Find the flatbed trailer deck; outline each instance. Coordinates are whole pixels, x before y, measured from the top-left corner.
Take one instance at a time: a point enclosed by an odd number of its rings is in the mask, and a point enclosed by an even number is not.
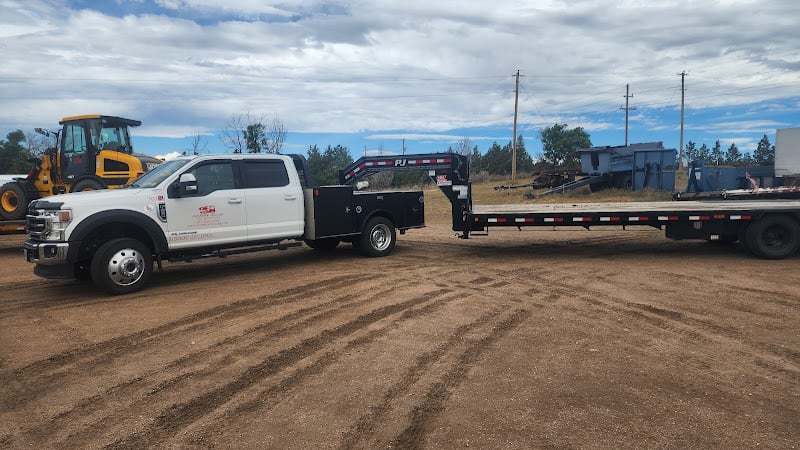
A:
[[[616,226],[649,226],[664,230],[667,238],[731,242],[739,241],[745,249],[762,258],[781,259],[797,253],[800,243],[800,200],[795,199],[683,201],[599,203],[570,203],[495,205],[473,205],[471,185],[469,177],[469,157],[457,154],[456,153],[410,155],[399,157],[363,157],[340,173],[340,183],[345,184],[352,183],[361,178],[378,172],[392,170],[425,170],[451,203],[453,230],[459,232],[462,238],[469,238],[471,234],[486,233],[493,227],[581,227],[586,228]]]

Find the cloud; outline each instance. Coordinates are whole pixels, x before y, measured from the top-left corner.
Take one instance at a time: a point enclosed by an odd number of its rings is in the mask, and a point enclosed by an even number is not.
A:
[[[756,2],[622,1],[610,9],[607,3],[588,1],[525,2],[496,0],[489,9],[482,1],[315,1],[280,2],[249,0],[160,0],[150,10],[113,10],[115,2],[104,3],[103,9],[72,8],[69,1],[5,0],[0,6],[0,44],[4,57],[0,80],[5,85],[0,123],[9,128],[30,128],[56,122],[61,116],[92,112],[133,117],[145,122],[141,130],[156,136],[192,135],[192,129],[219,130],[233,113],[277,114],[291,131],[383,134],[380,130],[411,130],[429,141],[453,134],[450,130],[502,126],[507,128],[513,119],[515,81],[512,75],[520,68],[519,129],[532,132],[560,121],[594,131],[618,129],[625,84],[630,84],[641,123],[658,131],[676,126],[664,118],[675,113],[680,103],[680,71],[688,70],[686,104],[690,111],[774,102],[788,115],[785,99],[800,98],[795,18],[800,17],[800,3],[787,0],[771,2],[768,8]]]

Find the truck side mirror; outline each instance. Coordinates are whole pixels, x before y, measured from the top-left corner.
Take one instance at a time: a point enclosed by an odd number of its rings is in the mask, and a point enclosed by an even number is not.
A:
[[[189,173],[185,173],[180,176],[179,181],[179,192],[181,196],[188,195],[195,195],[198,191],[197,181],[194,174]]]

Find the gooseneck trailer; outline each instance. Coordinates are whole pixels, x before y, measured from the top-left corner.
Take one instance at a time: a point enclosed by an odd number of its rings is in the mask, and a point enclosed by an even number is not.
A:
[[[588,229],[613,226],[648,226],[664,230],[667,238],[731,242],[739,241],[743,247],[756,256],[768,259],[782,259],[796,253],[800,244],[800,200],[792,199],[691,201],[560,204],[473,205],[468,156],[451,153],[417,154],[416,155],[364,157],[340,172],[340,183],[351,184],[366,176],[382,171],[397,170],[425,170],[452,204],[452,228],[465,239],[476,233],[487,233],[492,227],[582,227]]]

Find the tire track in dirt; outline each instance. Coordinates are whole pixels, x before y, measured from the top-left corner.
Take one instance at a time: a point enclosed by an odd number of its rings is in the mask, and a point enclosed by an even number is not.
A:
[[[179,388],[189,380],[196,382],[203,377],[217,372],[228,364],[225,360],[232,360],[250,354],[252,348],[256,348],[275,337],[287,334],[294,328],[303,328],[330,316],[332,312],[339,311],[372,301],[368,300],[344,302],[354,294],[348,293],[321,306],[333,304],[337,307],[305,319],[300,323],[278,328],[241,348],[235,348],[224,353],[222,360],[208,361],[200,361],[204,355],[192,355],[182,358],[159,371],[159,376],[166,372],[177,372],[174,378],[161,381],[157,383],[145,375],[109,389],[104,394],[91,397],[81,402],[69,411],[61,414],[39,427],[38,431],[49,430],[51,435],[54,430],[62,428],[79,419],[79,415],[90,415],[95,411],[108,412],[102,409],[104,404],[113,403],[123,404],[125,409],[131,409],[126,404],[124,399],[131,396],[142,397],[148,402],[153,401],[152,394]],[[319,309],[319,306],[313,306],[284,316],[270,324],[261,325],[245,331],[247,335],[265,333],[267,328],[277,323],[282,323],[304,317]],[[305,297],[317,293],[302,285],[291,289],[284,290],[281,294],[299,295]],[[220,353],[222,347],[234,347],[245,339],[228,339],[206,353]],[[191,364],[201,364],[215,369],[191,372],[181,372],[181,367]],[[87,428],[97,428],[101,430],[113,424],[114,420],[106,415],[98,421],[99,427],[87,425]],[[389,293],[391,289],[382,293],[367,287],[362,290],[370,297],[380,297]],[[149,392],[142,393],[143,385],[152,386]],[[353,284],[356,277],[347,277],[348,284]],[[375,277],[366,277],[364,283],[369,284]],[[331,282],[324,286],[327,291],[334,287]],[[172,336],[161,336],[159,340],[172,339]],[[148,343],[149,346],[158,345],[158,341]],[[392,289],[402,289],[403,285],[397,285]],[[143,415],[149,411],[143,410]],[[415,278],[414,283],[420,281]]]
[[[421,448],[426,436],[433,427],[437,416],[443,412],[449,399],[456,388],[464,381],[470,368],[482,357],[483,353],[497,341],[506,335],[513,329],[519,326],[532,314],[528,311],[523,309],[515,310],[512,315],[492,328],[489,333],[471,343],[457,359],[457,361],[427,392],[422,403],[414,407],[410,414],[410,423],[393,441],[391,446],[401,448]]]
[[[434,364],[441,364],[441,360],[460,347],[467,335],[493,324],[493,320],[499,316],[508,308],[489,310],[476,320],[472,322],[461,326],[452,333],[447,340],[439,344],[432,350],[419,355],[413,365],[407,369],[398,382],[392,385],[384,394],[379,404],[371,408],[370,412],[359,417],[345,434],[338,448],[342,450],[346,449],[367,447],[366,442],[374,436],[376,428],[383,426],[395,409],[395,405],[402,396],[408,395],[408,391],[429,371]]]
[[[29,431],[33,434],[54,434],[79,420],[86,421],[85,417],[101,412],[103,416],[95,422],[84,425],[85,430],[95,430],[99,433],[104,429],[117,425],[126,419],[113,417],[123,411],[129,416],[138,410],[144,413],[151,408],[156,396],[165,396],[185,388],[187,384],[200,382],[205,377],[213,377],[238,359],[251,354],[270,340],[310,327],[340,312],[370,303],[372,299],[353,299],[350,293],[318,305],[302,308],[255,327],[246,330],[240,335],[224,339],[203,350],[181,357],[155,370],[108,389],[102,394],[93,396],[80,402],[70,409]],[[125,405],[109,412],[108,404]],[[391,291],[376,291],[376,295],[386,294]],[[80,442],[69,442],[70,446],[80,446]],[[138,398],[133,404],[125,399]]]
[[[419,308],[415,307],[405,311],[389,324],[380,328],[372,330],[347,342],[342,348],[328,350],[316,360],[307,366],[296,370],[280,382],[255,394],[252,398],[241,403],[224,412],[218,417],[212,419],[213,426],[204,426],[201,435],[194,438],[191,443],[198,446],[207,446],[211,436],[231,424],[236,423],[242,416],[255,413],[262,414],[271,409],[271,406],[281,402],[283,398],[291,396],[293,390],[301,386],[301,382],[312,376],[322,373],[324,369],[337,362],[343,355],[375,342],[379,338],[387,335],[389,331],[399,327],[401,323],[426,316],[454,302],[463,301],[465,297],[463,293],[456,293],[438,299]]]
[[[92,368],[96,371],[111,364],[125,354],[130,354],[150,346],[155,342],[201,328],[219,327],[218,320],[229,320],[235,317],[242,317],[263,306],[268,299],[268,306],[275,306],[301,300],[307,295],[350,286],[356,281],[376,280],[379,275],[343,275],[328,280],[322,284],[316,281],[268,296],[243,300],[202,311],[162,325],[88,346],[73,349],[9,372],[0,372],[0,385],[11,386],[10,391],[0,403],[0,411],[12,410],[48,393],[56,385],[54,381],[61,380],[65,377]]]
[[[526,278],[515,277],[515,282],[526,283],[538,280],[550,290],[565,298],[575,298],[605,311],[624,315],[664,331],[702,343],[710,344],[715,343],[735,344],[743,348],[739,351],[745,353],[752,359],[754,367],[777,366],[783,368],[780,372],[787,375],[790,381],[800,376],[800,359],[795,352],[774,345],[768,346],[744,338],[741,331],[733,327],[723,326],[707,320],[696,318],[680,312],[624,300],[602,291],[591,289],[583,285],[575,285],[551,278],[552,274],[546,275],[540,278],[540,274],[529,274]],[[695,356],[691,366],[710,370],[709,360],[716,362],[719,367],[728,366],[728,361],[717,355],[707,354]],[[591,321],[592,317],[585,311],[579,311]],[[768,377],[773,374],[764,372],[763,376]],[[516,270],[509,273],[518,273]]]
[[[511,282],[512,286],[528,285],[529,292],[546,295],[539,300],[538,304],[551,304],[559,300],[576,299],[595,307],[597,311],[622,315],[669,333],[695,342],[707,344],[717,343],[736,344],[750,349],[747,353],[752,359],[754,367],[764,367],[768,365],[776,365],[783,368],[780,372],[788,376],[790,381],[800,376],[800,367],[796,354],[778,346],[764,346],[759,343],[744,339],[741,331],[733,327],[720,325],[709,320],[693,317],[684,313],[641,303],[628,301],[603,291],[592,289],[583,284],[578,285],[574,279],[557,271],[537,270],[535,274],[525,267],[498,271],[483,278],[484,284],[488,283],[496,277]],[[709,369],[709,364],[698,355],[695,361],[684,360],[682,363]],[[596,316],[583,308],[572,312],[591,321],[597,320]],[[706,355],[702,357],[716,361],[722,368],[729,363],[716,355]]]
[[[258,364],[249,367],[231,381],[182,403],[173,405],[156,417],[154,421],[143,430],[118,440],[111,444],[108,448],[141,448],[162,442],[229,401],[241,392],[314,354],[320,352],[334,341],[352,335],[381,320],[450,293],[448,289],[439,289],[401,302],[387,305],[373,310],[354,319],[304,339],[299,343],[268,356]]]

